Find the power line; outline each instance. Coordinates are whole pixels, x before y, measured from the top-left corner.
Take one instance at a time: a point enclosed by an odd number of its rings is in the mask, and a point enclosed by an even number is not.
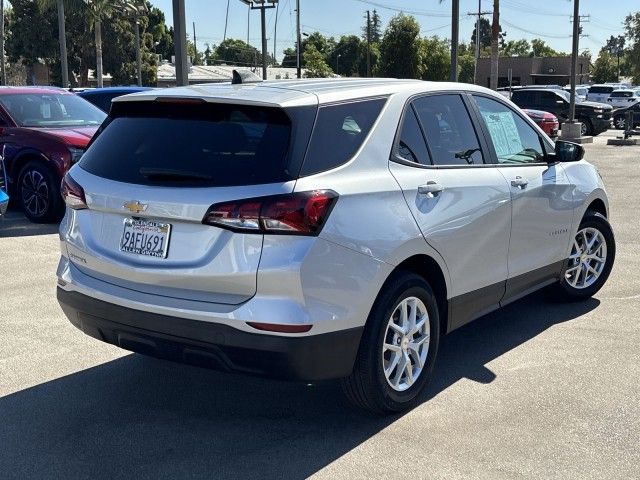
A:
[[[409,9],[387,4],[381,2],[370,0],[353,0],[356,1],[373,6],[384,9],[401,13],[408,13],[413,15],[422,16],[437,17],[450,18],[450,14],[441,12],[436,10]]]
[[[510,27],[517,30],[537,37],[541,37],[558,39],[562,39],[571,38],[571,35],[561,35],[545,33],[534,31],[529,30],[518,26],[507,21],[503,19],[501,22]]]

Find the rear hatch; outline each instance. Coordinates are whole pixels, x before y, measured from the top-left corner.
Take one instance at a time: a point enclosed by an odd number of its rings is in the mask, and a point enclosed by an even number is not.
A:
[[[110,115],[78,165],[69,174],[82,187],[89,208],[75,211],[70,217],[66,238],[69,257],[74,266],[85,274],[118,286],[147,293],[188,300],[229,304],[240,304],[256,293],[256,276],[262,249],[263,236],[257,233],[245,233],[202,223],[211,205],[243,199],[291,193],[298,175],[317,107],[295,107],[283,109],[277,107],[203,102],[196,99],[170,99],[164,100],[115,103]]]

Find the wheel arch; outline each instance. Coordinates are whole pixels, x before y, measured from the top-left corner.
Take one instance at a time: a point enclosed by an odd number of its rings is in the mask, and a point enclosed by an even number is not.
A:
[[[583,215],[588,211],[593,211],[602,215],[606,218],[608,218],[608,211],[607,206],[604,201],[600,198],[594,198],[588,205]]]
[[[50,169],[55,172],[55,168],[50,165],[50,160],[40,151],[33,149],[23,149],[13,158],[10,174],[14,188],[18,183],[18,176],[26,164],[32,161],[36,161],[42,163],[43,166]]]

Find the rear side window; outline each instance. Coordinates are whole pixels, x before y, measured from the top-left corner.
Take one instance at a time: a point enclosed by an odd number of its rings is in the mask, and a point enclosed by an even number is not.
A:
[[[425,134],[428,148],[434,165],[471,165],[483,163],[483,156],[474,127],[464,104],[460,96],[453,94],[428,96],[416,99],[413,103],[416,113]]]
[[[426,146],[425,141],[415,114],[412,107],[408,107],[405,114],[396,149],[396,155],[404,160],[420,164],[427,165],[431,164]]]
[[[386,102],[386,97],[367,100],[322,106],[318,110],[318,114],[300,176],[305,176],[333,169],[349,161],[361,146],[381,112],[382,108]]]
[[[166,102],[124,102],[113,108],[112,115],[81,160],[80,166],[91,173],[108,179],[129,183],[159,185],[229,186],[284,182],[295,178],[296,172],[289,165],[289,148],[292,129],[290,118],[279,108],[216,104],[178,104]]]

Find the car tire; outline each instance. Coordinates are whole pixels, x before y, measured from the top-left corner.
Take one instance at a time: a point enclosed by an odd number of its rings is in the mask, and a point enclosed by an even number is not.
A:
[[[588,210],[581,222],[573,241],[570,256],[565,262],[559,284],[562,298],[566,300],[581,300],[592,296],[599,291],[609,277],[615,258],[616,248],[614,235],[608,220],[599,213]],[[593,245],[588,247],[592,241]]]
[[[433,372],[440,336],[440,325],[438,307],[433,291],[427,282],[420,276],[409,272],[399,271],[389,278],[375,302],[367,321],[353,370],[350,376],[342,380],[343,389],[350,402],[356,406],[376,414],[385,414],[401,412],[416,405]],[[404,306],[407,314],[403,317]],[[403,319],[406,328],[402,328]]]
[[[581,132],[581,136],[593,136],[594,134],[594,129],[592,124],[590,120],[582,118],[583,119],[577,119],[582,123]]]
[[[64,205],[60,193],[60,181],[50,168],[38,161],[31,161],[26,164],[20,172],[16,188],[17,200],[25,216],[31,221],[35,223],[54,223],[60,221],[64,213]]]
[[[620,130],[625,130],[626,125],[626,121],[624,116],[623,115],[619,115],[614,117],[614,128]]]

